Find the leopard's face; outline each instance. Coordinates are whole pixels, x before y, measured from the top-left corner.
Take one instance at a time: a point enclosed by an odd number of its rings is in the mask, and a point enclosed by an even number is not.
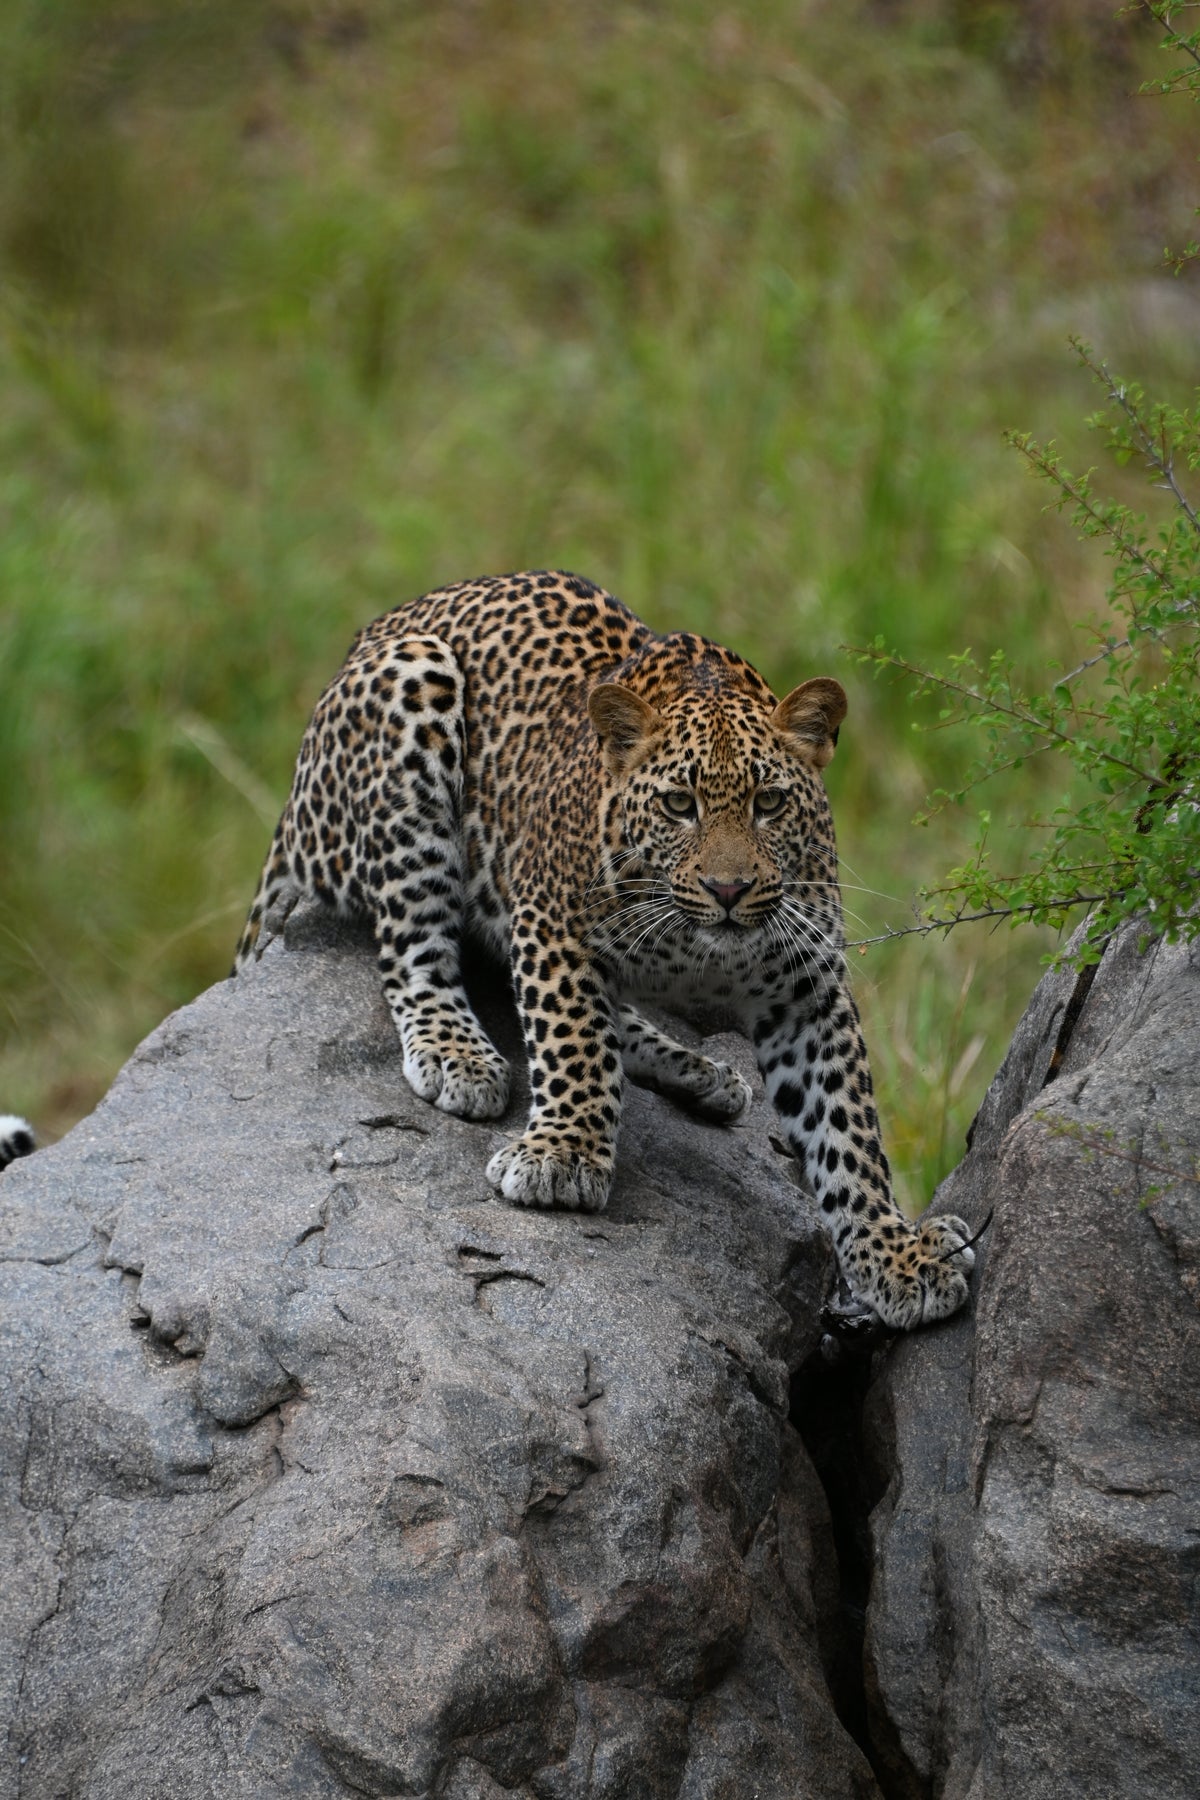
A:
[[[820,770],[828,759],[845,701],[835,683],[810,683],[809,704],[790,698],[775,709],[743,691],[689,692],[653,707],[611,683],[595,692],[591,713],[604,742],[627,862],[614,873],[623,893],[623,940],[652,953],[657,931],[677,945],[681,938],[722,961],[747,955],[760,964],[766,954],[840,948],[841,934],[833,824]]]
[[[669,720],[666,737],[626,778],[622,799],[625,841],[638,850],[640,861],[669,888],[674,905],[695,927],[722,932],[760,928],[778,907],[789,885],[830,875],[832,828],[822,783],[770,728],[753,730],[753,721],[739,720],[732,730],[715,708],[707,720],[690,715]]]

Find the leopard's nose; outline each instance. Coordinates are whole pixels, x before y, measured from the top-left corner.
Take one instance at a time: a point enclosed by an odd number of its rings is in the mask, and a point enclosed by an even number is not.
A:
[[[702,877],[699,884],[716,899],[725,909],[728,914],[753,885],[753,880],[739,880],[727,882]]]

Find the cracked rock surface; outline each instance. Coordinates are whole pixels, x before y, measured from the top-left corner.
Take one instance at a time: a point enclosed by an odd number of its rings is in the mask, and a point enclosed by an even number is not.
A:
[[[936,1333],[893,1345],[868,1400],[865,1438],[886,1491],[871,1520],[875,1570],[867,1624],[867,1683],[881,1784],[899,1800],[1063,1800],[1193,1800],[1200,1791],[1200,988],[1200,945],[1139,949],[1135,927],[1113,939],[1096,974],[1051,973],[1042,981],[977,1119],[970,1154],[940,1189],[935,1206],[978,1221],[996,1209],[976,1277],[974,1310]]]
[[[711,1127],[633,1089],[613,1199],[604,1215],[517,1212],[494,1198],[482,1175],[498,1130],[442,1116],[409,1094],[368,946],[309,910],[242,980],[215,987],[146,1040],[92,1119],[0,1180],[0,1694],[7,1724],[0,1792],[26,1800],[263,1800],[355,1794],[539,1800],[863,1800],[879,1793],[865,1759],[838,1722],[821,1668],[820,1613],[829,1603],[829,1525],[820,1488],[786,1419],[789,1374],[813,1350],[829,1251],[806,1200],[771,1149],[761,1101],[744,1130]],[[720,1051],[749,1069],[745,1047],[730,1039]],[[499,1129],[520,1128],[521,1094]]]

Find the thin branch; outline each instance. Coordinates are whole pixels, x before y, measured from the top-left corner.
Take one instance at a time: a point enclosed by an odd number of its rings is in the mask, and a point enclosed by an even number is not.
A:
[[[1200,55],[1190,41],[1175,32],[1170,22],[1173,11],[1192,10],[1192,5],[1185,4],[1169,7],[1155,5],[1152,0],[1139,0],[1130,10],[1142,12],[1158,28],[1167,32],[1167,39],[1173,48],[1184,51],[1200,67]]]
[[[846,940],[845,949],[856,949],[913,935],[926,935],[934,930],[946,932],[961,924],[992,919],[1000,920],[1039,913],[1064,912],[1080,906],[1090,906],[1119,898],[1118,890],[1093,895],[1081,894],[1052,901],[1023,903],[1012,907],[992,907],[969,913],[960,913],[948,918],[933,920],[902,928],[890,928],[877,936],[856,940]]]
[[[938,673],[923,670],[892,653],[846,646],[850,654],[886,664],[916,678],[923,684],[932,683],[948,691],[962,695],[979,707],[1001,714],[1042,735],[1078,750],[1079,740],[1012,706],[1006,706],[996,699]],[[1157,777],[1107,751],[1099,750],[1095,752],[1097,762],[1124,768],[1140,781],[1153,785]]]
[[[1132,649],[1131,639],[1127,637],[1120,640],[1114,640],[1094,656],[1087,659],[1071,671],[1057,679],[1052,685],[1056,687],[1066,685],[1101,662],[1114,657],[1122,650]]]
[[[1157,581],[1173,593],[1169,578],[1153,558],[1133,540],[1119,531],[1111,520],[1099,513],[1086,495],[1074,484],[1069,474],[1054,466],[1041,447],[1023,442],[1017,434],[1005,433],[1006,441],[1019,451],[1043,477],[1053,482],[1081,513],[1092,519],[1100,532],[1110,537],[1130,559],[1138,563]]]
[[[1032,757],[1058,747],[1051,741],[1022,752],[1005,761],[983,768],[953,795],[941,790],[944,795],[946,804],[962,805],[967,795],[993,778],[1016,767]],[[930,796],[930,803],[939,798],[939,793]],[[931,810],[938,812],[943,810],[942,805]],[[941,724],[934,729],[942,729]]]
[[[1200,518],[1175,479],[1173,457],[1166,447],[1164,426],[1164,441],[1161,449],[1157,446],[1147,425],[1128,397],[1127,388],[1115,381],[1106,364],[1093,362],[1086,347],[1078,337],[1071,337],[1070,341],[1080,360],[1102,386],[1129,421],[1139,441],[1144,459],[1149,466],[1160,474],[1182,511],[1196,530],[1200,532]]]
[[[1055,1137],[1066,1138],[1098,1153],[1132,1165],[1139,1174],[1143,1171],[1164,1176],[1189,1185],[1200,1183],[1200,1161],[1189,1171],[1149,1159],[1138,1151],[1120,1148],[1094,1133],[1069,1121],[1059,1119],[1045,1111],[1039,1110],[1032,1116]]]
[[[1067,865],[1056,871],[1060,878],[1072,873],[1079,877],[1085,874],[1091,875],[1111,867],[1110,861],[1095,861]],[[992,886],[1015,885],[1025,882],[1029,878],[1027,874],[1003,875],[989,873],[987,879]],[[931,900],[944,895],[952,894],[956,889],[946,886],[923,891],[923,897]]]

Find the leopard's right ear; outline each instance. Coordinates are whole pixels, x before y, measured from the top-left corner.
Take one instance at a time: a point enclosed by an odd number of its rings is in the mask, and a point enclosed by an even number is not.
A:
[[[663,725],[662,717],[650,705],[631,689],[615,682],[605,682],[593,689],[588,698],[588,710],[591,721],[601,741],[609,765],[617,774],[626,767],[639,746],[647,742]]]
[[[775,709],[771,719],[775,728],[818,769],[823,769],[833,757],[837,742],[839,728],[847,713],[846,695],[840,683],[829,677],[818,677],[806,681],[786,696]]]

